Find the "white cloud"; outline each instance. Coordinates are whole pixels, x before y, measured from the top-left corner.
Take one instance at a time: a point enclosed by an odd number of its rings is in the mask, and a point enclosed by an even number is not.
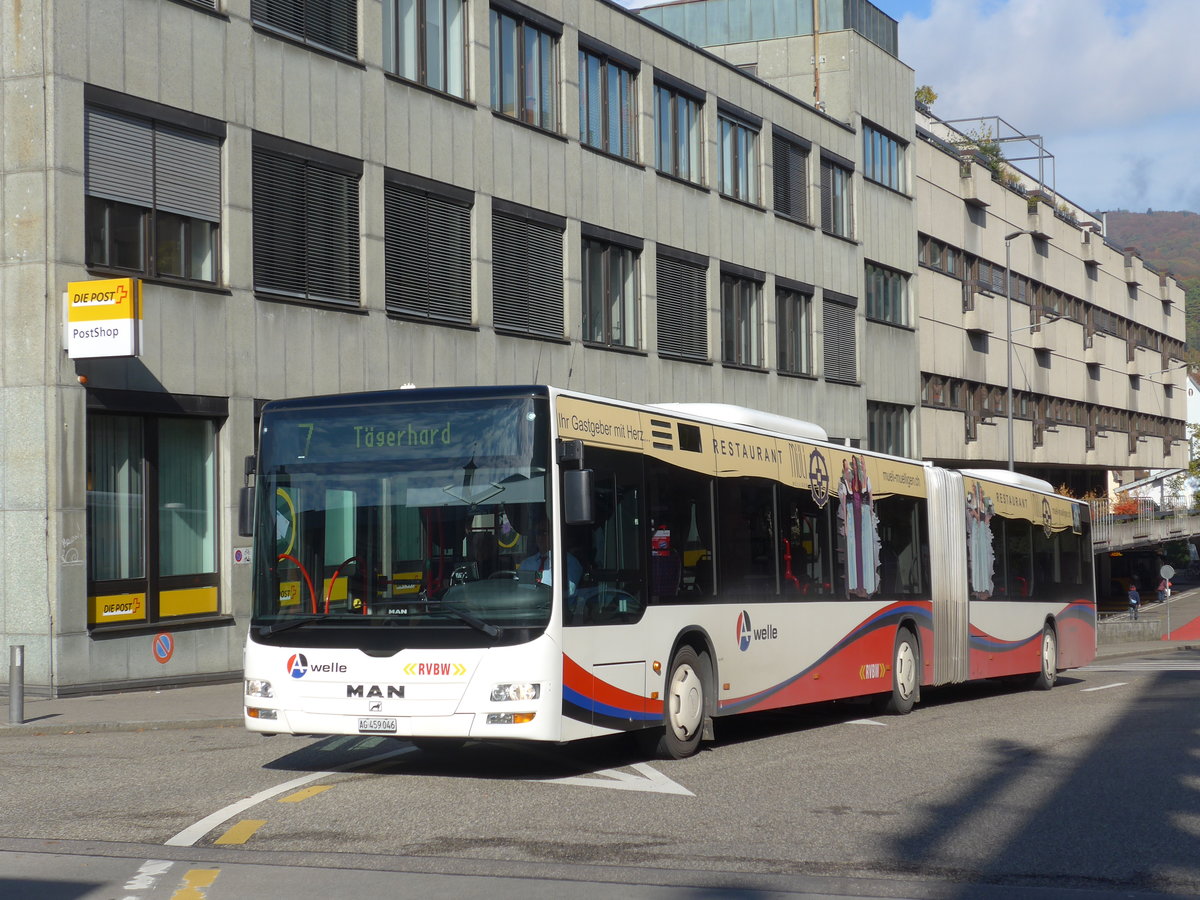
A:
[[[1200,210],[1200,177],[1191,161],[1189,148],[1200,142],[1200,57],[1191,46],[1200,27],[1200,4],[1193,0],[934,0],[929,16],[923,20],[908,14],[901,19],[901,57],[916,70],[917,84],[930,83],[940,96],[934,110],[944,118],[998,115],[1024,133],[1040,134],[1057,164],[1057,189],[1070,199],[1094,210],[1114,207]]]

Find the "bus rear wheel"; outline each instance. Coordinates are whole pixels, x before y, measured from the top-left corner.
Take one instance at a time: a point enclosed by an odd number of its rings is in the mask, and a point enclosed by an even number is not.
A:
[[[1057,641],[1054,629],[1047,623],[1043,629],[1041,642],[1040,663],[1040,671],[1031,678],[1030,687],[1036,690],[1049,690],[1054,686],[1057,676]]]
[[[708,657],[689,646],[683,646],[675,653],[667,675],[663,715],[664,721],[662,730],[644,733],[643,744],[655,757],[665,759],[683,759],[695,753],[700,744],[708,708]]]
[[[892,689],[889,695],[884,695],[883,712],[895,715],[906,715],[912,710],[919,692],[920,670],[920,653],[914,634],[907,627],[901,627],[897,632],[894,646],[892,672]]]

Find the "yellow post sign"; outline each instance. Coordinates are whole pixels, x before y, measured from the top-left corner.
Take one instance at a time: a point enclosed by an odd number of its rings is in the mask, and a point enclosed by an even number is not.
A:
[[[67,310],[65,336],[69,358],[121,357],[138,356],[140,352],[142,311],[141,302],[141,281],[133,278],[69,282],[66,297]]]

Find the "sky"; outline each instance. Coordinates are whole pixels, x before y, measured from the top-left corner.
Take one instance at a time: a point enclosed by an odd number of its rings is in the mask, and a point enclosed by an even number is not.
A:
[[[872,0],[877,7],[899,22],[900,59],[915,70],[915,85],[929,84],[939,96],[932,111],[943,119],[998,116],[1020,133],[1041,135],[1045,151],[1054,157],[1053,169],[1046,167],[1045,178],[1064,197],[1090,212],[1116,209],[1200,211],[1200,56],[1194,38],[1200,31],[1200,0]],[[1036,162],[1016,164],[1036,176]],[[646,0],[618,0],[628,6],[646,6]],[[1029,155],[1015,145],[1009,156]]]

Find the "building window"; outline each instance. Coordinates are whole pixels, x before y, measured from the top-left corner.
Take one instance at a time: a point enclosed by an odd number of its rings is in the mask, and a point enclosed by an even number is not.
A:
[[[253,151],[253,255],[255,291],[299,299],[358,305],[360,295],[360,262],[359,181],[362,165],[308,148],[256,136]]]
[[[729,364],[760,368],[763,364],[761,336],[762,332],[761,281],[730,273],[722,273],[721,282],[722,344],[722,361]]]
[[[301,42],[356,58],[358,25],[357,18],[358,0],[251,0],[251,17],[255,24],[267,26]]]
[[[558,131],[557,94],[558,86],[557,63],[557,35],[509,13],[493,8],[490,12],[491,56],[491,107],[505,115],[551,131]]]
[[[655,84],[656,166],[662,172],[699,184],[703,182],[701,155],[701,102],[689,95],[660,84]]]
[[[390,313],[468,325],[472,320],[471,194],[453,187],[428,185],[412,176],[403,181],[387,180],[384,186],[386,305]]]
[[[465,0],[385,0],[383,9],[384,57],[385,69],[401,77],[458,97],[466,96],[464,24],[466,17]]]
[[[811,293],[779,287],[776,292],[777,307],[778,371],[796,374],[812,374]]]
[[[698,257],[667,254],[660,251],[657,257],[657,343],[660,356],[699,361],[708,359],[707,313],[707,263]]]
[[[615,347],[634,348],[639,347],[639,330],[640,308],[638,293],[638,262],[640,253],[631,247],[619,245],[585,235],[582,247],[583,295],[583,341]]]
[[[822,310],[824,338],[824,372],[826,380],[845,383],[857,383],[855,322],[857,302],[855,298],[825,290]]]
[[[631,160],[635,158],[635,72],[589,50],[580,50],[579,57],[580,98],[580,140],[590,146]]]
[[[757,131],[750,126],[724,115],[719,115],[718,172],[718,190],[725,195],[756,205],[759,201],[757,170],[758,166]]]
[[[852,170],[823,156],[821,160],[821,200],[822,214],[821,227],[825,232],[847,238],[853,237],[852,203]]]
[[[85,112],[85,212],[86,264],[91,267],[132,272],[151,277],[175,278],[211,283],[217,281],[217,254],[221,209],[221,139],[214,135],[198,133],[164,122],[89,105]]]
[[[907,327],[910,323],[908,295],[908,274],[869,262],[865,266],[866,310],[867,317],[874,320]]]
[[[906,144],[894,137],[864,122],[863,132],[864,144],[864,156],[863,171],[866,178],[898,191],[906,191],[907,185],[905,158]]]
[[[191,417],[89,413],[87,447],[87,514],[89,622],[93,626],[147,622],[218,613],[217,564],[216,421]]]
[[[564,221],[548,214],[509,206],[493,200],[492,234],[493,319],[496,330],[526,335],[562,339],[564,335],[563,287],[564,283],[563,250]]]
[[[776,213],[801,222],[809,221],[808,200],[808,173],[809,149],[775,134],[772,139],[773,161],[774,205]]]
[[[867,406],[868,430],[868,449],[897,456],[908,457],[910,444],[909,436],[911,409],[905,406],[868,401]]]

